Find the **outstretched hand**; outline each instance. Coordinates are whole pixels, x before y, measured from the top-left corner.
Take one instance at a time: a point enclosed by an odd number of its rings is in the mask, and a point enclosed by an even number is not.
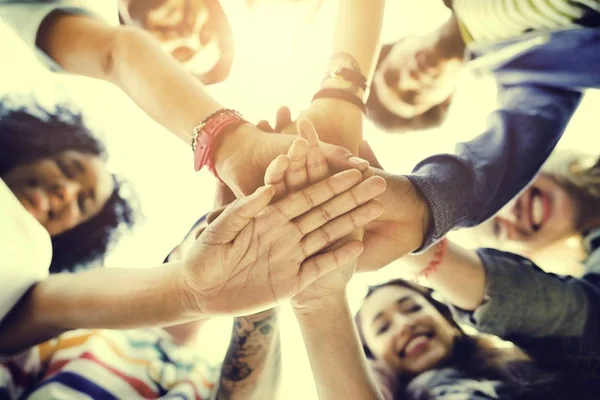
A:
[[[362,250],[361,242],[350,242],[339,248],[318,253],[336,241],[375,219],[381,211],[380,205],[373,199],[382,192],[384,185],[379,177],[362,182],[362,173],[356,170],[348,170],[330,177],[270,204],[276,194],[276,186],[266,186],[259,189],[253,194],[235,201],[203,231],[186,257],[184,280],[188,301],[194,311],[207,315],[230,314],[250,314],[270,308],[294,296],[312,284],[315,280],[356,259]],[[280,157],[274,163],[286,163],[285,157]]]
[[[265,176],[265,183],[272,185],[276,188],[277,195],[281,196],[301,190],[309,184],[321,181],[329,175],[328,166],[318,148],[319,138],[312,124],[307,119],[300,119],[297,127],[300,138],[295,141],[286,156],[281,156],[272,163]],[[297,307],[303,307],[313,301],[335,294],[343,293],[347,284],[354,272],[356,263],[351,261],[321,277],[293,298],[292,303]],[[364,184],[372,185],[376,193],[382,193],[385,189],[385,181],[379,177],[372,177],[364,181]],[[345,246],[351,243],[361,243],[354,240],[349,242],[345,237],[344,241],[337,243],[329,249],[333,249],[336,246]],[[378,200],[371,200],[372,204],[379,205]]]

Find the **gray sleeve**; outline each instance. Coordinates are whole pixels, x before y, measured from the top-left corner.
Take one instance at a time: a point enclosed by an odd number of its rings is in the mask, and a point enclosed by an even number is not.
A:
[[[588,296],[583,282],[577,279],[546,273],[529,260],[513,254],[490,249],[479,249],[478,254],[484,265],[486,276],[485,292],[486,300],[482,305],[472,312],[457,309],[453,310],[458,318],[481,331],[504,337],[515,335],[527,337],[543,337],[547,336],[568,337],[584,337],[590,306]]]
[[[534,178],[562,135],[582,96],[580,92],[542,86],[520,85],[499,88],[499,107],[489,115],[486,130],[470,141],[458,144],[454,154],[440,154],[429,157],[417,164],[408,178],[427,200],[432,217],[432,224],[419,251],[426,249],[454,228],[475,226],[491,217],[516,195]]]

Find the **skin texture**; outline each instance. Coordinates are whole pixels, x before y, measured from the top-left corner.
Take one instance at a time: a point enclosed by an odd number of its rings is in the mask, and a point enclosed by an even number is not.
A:
[[[7,172],[2,178],[25,208],[29,212],[45,227],[51,236],[60,234],[90,219],[100,211],[113,191],[113,183],[111,175],[106,169],[103,162],[98,156],[69,150],[48,158],[44,158],[31,163],[17,166]]]
[[[441,363],[450,356],[454,340],[458,332],[423,296],[407,288],[395,286],[382,287],[366,299],[360,312],[362,327],[367,344],[372,351],[376,359],[385,361],[391,367],[398,372],[414,375],[433,368]],[[421,343],[415,347],[410,347],[410,341]]]

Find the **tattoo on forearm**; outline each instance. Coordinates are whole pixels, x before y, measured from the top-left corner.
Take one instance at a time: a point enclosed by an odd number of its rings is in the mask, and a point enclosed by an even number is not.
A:
[[[360,73],[360,67],[358,63],[355,58],[351,55],[347,53],[341,52],[335,54],[331,57],[331,61],[341,61],[348,65],[348,68],[350,68]]]
[[[330,72],[334,67],[339,66],[350,69],[362,75],[359,64],[353,56],[347,53],[340,52],[333,55],[330,59],[329,67]],[[354,94],[359,94],[362,90],[357,84],[344,80],[336,80],[336,85],[341,85],[344,87],[338,87]],[[322,86],[327,87],[330,79],[336,79],[331,77],[327,76],[323,79]]]
[[[277,325],[277,312],[272,312],[259,319],[254,316],[235,318],[231,340],[221,371],[218,399],[229,399],[235,396],[243,399],[245,391],[252,390],[256,385],[255,378],[263,381],[266,377],[257,372],[256,376],[251,376],[256,370],[265,371],[274,370],[274,380],[278,379],[280,352],[279,334]]]

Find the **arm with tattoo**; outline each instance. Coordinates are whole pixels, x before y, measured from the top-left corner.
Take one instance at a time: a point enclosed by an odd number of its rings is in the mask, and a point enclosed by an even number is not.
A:
[[[280,344],[278,320],[278,312],[275,308],[255,315],[235,317],[231,341],[222,367],[217,399],[221,400],[230,399],[265,399],[274,398],[278,387],[280,372]]]

